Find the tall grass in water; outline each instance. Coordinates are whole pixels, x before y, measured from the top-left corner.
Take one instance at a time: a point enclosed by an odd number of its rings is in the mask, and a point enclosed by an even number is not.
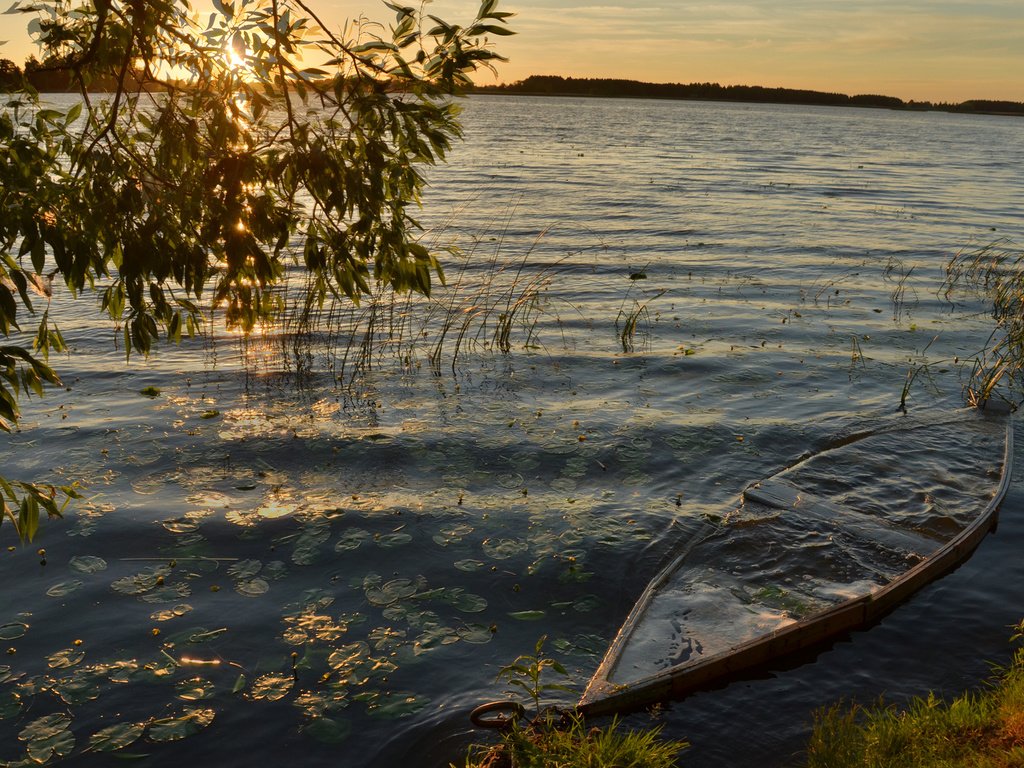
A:
[[[1012,249],[1008,241],[1002,240],[980,248],[959,252],[948,265],[944,289],[946,298],[950,299],[958,287],[983,291],[992,302],[992,311],[995,327],[986,344],[974,357],[971,371],[965,385],[965,394],[969,404],[982,405],[990,399],[1002,384],[1004,391],[1016,391],[1018,399],[1024,392],[1024,294],[1024,253]]]
[[[986,689],[977,693],[967,693],[948,704],[932,696],[915,699],[902,711],[880,704],[873,707],[845,707],[836,705],[818,713],[808,748],[807,768],[1020,768],[1024,763],[1024,650],[1017,650],[1011,665]]]
[[[485,350],[507,353],[516,348],[541,347],[538,325],[545,320],[558,327],[558,296],[549,290],[569,256],[555,257],[540,255],[541,232],[530,247],[511,253],[506,244],[507,218],[493,234],[469,238],[466,247],[445,246],[445,282],[434,286],[430,295],[398,293],[380,284],[357,305],[345,298],[330,298],[321,305],[312,299],[307,277],[299,267],[281,289],[278,322],[246,340],[245,359],[268,368],[291,369],[301,377],[314,371],[328,371],[341,383],[351,383],[358,375],[387,361],[409,369],[425,367],[439,374],[445,366],[455,369],[460,357],[472,351]],[[451,234],[443,227],[433,238],[438,240]],[[271,346],[277,346],[273,360],[267,353]]]

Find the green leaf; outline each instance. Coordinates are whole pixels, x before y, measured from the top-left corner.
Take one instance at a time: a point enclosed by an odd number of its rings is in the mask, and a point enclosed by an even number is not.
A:
[[[116,751],[130,745],[139,739],[145,731],[146,725],[142,723],[119,723],[107,727],[95,733],[90,737],[89,746],[91,750],[102,752]]]

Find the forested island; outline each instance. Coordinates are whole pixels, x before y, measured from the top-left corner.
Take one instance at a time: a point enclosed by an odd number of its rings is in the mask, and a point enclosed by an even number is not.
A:
[[[480,93],[586,96],[590,97],[663,99],[750,102],[836,106],[869,107],[914,110],[938,110],[954,112],[1017,115],[1024,115],[1024,102],[986,100],[970,100],[960,103],[934,103],[926,101],[904,101],[897,97],[872,94],[850,95],[812,90],[739,85],[723,86],[716,83],[651,83],[622,79],[576,78],[549,75],[530,77],[510,84],[476,87],[473,92]]]

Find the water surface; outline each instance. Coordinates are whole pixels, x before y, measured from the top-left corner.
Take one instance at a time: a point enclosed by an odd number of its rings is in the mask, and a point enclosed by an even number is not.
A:
[[[445,262],[450,288],[425,301],[386,303],[376,319],[385,350],[361,371],[345,335],[293,341],[274,331],[245,345],[213,321],[206,336],[126,364],[113,328],[98,319],[96,301],[56,296],[52,310],[74,352],[55,361],[67,387],[26,404],[22,430],[0,441],[4,473],[11,477],[84,481],[84,500],[64,520],[47,523],[35,543],[0,556],[2,645],[15,651],[0,661],[0,759],[18,760],[34,740],[24,729],[51,714],[74,735],[68,765],[107,764],[105,755],[85,750],[94,734],[146,733],[124,750],[155,765],[234,763],[257,749],[278,763],[300,751],[307,765],[447,765],[471,739],[467,709],[502,694],[494,673],[546,634],[548,649],[572,668],[581,689],[638,594],[677,544],[711,511],[729,504],[749,481],[769,475],[853,425],[894,411],[909,369],[928,363],[911,392],[909,409],[950,408],[959,402],[963,361],[979,351],[992,327],[980,298],[941,292],[945,263],[960,250],[1024,237],[1014,202],[1024,198],[1024,123],[1010,118],[787,106],[478,96],[465,104],[466,141],[434,170],[421,219],[431,239],[462,248]],[[878,625],[802,662],[680,702],[661,713],[669,736],[689,739],[688,766],[790,764],[807,735],[811,710],[839,699],[955,692],[987,676],[986,660],[1008,659],[1007,625],[1019,619],[1021,486],[1017,483],[1004,504],[1002,526],[961,570],[925,590]],[[501,315],[519,311],[507,355],[494,342]],[[350,318],[338,311],[324,321],[338,331]]]

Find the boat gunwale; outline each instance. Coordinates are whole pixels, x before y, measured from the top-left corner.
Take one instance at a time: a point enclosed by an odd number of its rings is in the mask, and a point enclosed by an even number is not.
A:
[[[694,536],[679,554],[652,579],[630,612],[591,679],[576,709],[585,717],[632,711],[653,703],[681,697],[743,671],[827,641],[876,621],[919,590],[952,570],[970,556],[996,522],[998,510],[1009,488],[1013,450],[1013,412],[994,406],[986,412],[1006,417],[1006,426],[1000,480],[992,497],[974,520],[930,555],[878,590],[844,601],[818,613],[734,646],[693,664],[672,667],[624,684],[615,684],[608,679],[620,660],[622,652],[656,592],[680,565],[694,547],[719,528],[707,530]],[[790,466],[770,476],[774,477],[810,459],[868,436],[900,429],[896,427],[871,432],[802,458]],[[958,417],[930,424],[952,424],[978,417],[975,408],[958,410]],[[930,423],[920,422],[909,429],[925,428]]]

